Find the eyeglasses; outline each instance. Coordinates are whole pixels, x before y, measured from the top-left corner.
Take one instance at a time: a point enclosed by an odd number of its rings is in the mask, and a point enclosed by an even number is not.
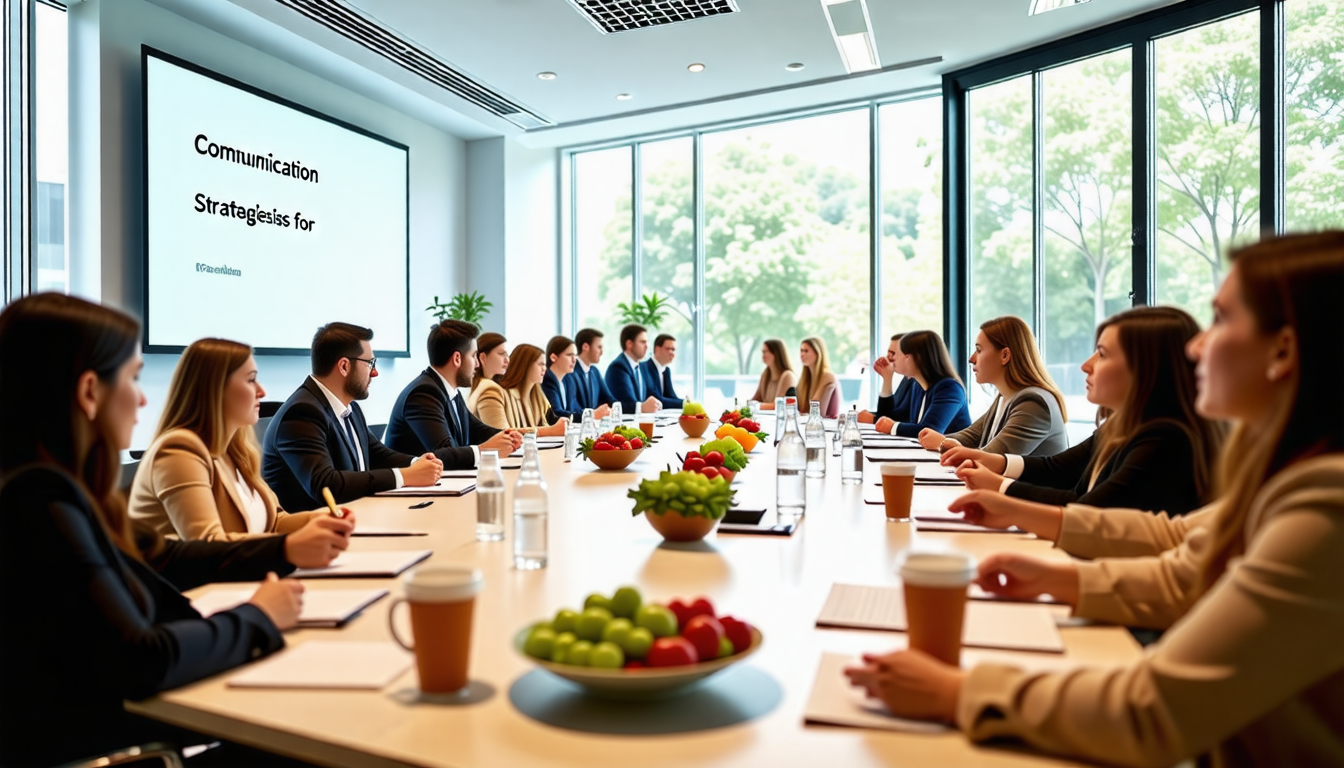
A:
[[[366,359],[355,357],[349,357],[348,355],[347,359],[363,362],[367,363],[370,367],[371,371],[376,371],[377,359],[376,357]]]

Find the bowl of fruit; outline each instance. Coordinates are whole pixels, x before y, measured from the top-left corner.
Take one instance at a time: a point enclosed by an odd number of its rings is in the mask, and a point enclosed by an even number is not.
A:
[[[657,479],[644,479],[626,495],[635,501],[631,515],[644,515],[652,527],[666,540],[678,542],[699,541],[714,529],[732,505],[734,493],[724,477],[711,478],[699,472],[687,471],[674,472],[662,471]]]
[[[687,437],[700,438],[708,429],[711,422],[702,405],[698,403],[686,402],[678,422]]]
[[[763,432],[759,423],[753,419],[751,410],[745,407],[735,411],[725,411],[720,418],[721,426],[715,430],[715,437],[723,439],[732,439],[739,443],[746,453],[750,453],[756,445],[768,437],[767,433]]]
[[[549,620],[540,620],[515,635],[515,648],[543,669],[576,684],[592,695],[620,699],[654,699],[686,693],[697,683],[756,652],[764,639],[758,629],[735,617],[716,615],[713,605],[703,596],[691,602],[645,603],[637,588],[624,586],[609,598],[599,594],[589,595],[582,610],[562,608]]]
[[[642,452],[645,446],[646,439],[642,431],[635,428],[619,425],[610,432],[603,434],[596,439],[589,438],[584,440],[578,448],[578,452],[600,469],[607,470],[622,470],[628,467]]]
[[[729,438],[707,441],[698,450],[689,452],[683,462],[683,470],[696,472],[711,477],[722,477],[730,482],[734,480],[737,474],[747,466],[749,459],[739,442]]]

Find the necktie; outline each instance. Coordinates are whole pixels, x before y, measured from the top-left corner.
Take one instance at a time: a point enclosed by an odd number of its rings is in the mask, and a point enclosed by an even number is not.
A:
[[[449,411],[452,422],[453,433],[452,437],[456,447],[463,447],[466,443],[463,425],[463,416],[460,409],[462,406],[462,399],[459,392],[452,399],[450,403]]]
[[[631,363],[635,380],[637,396],[637,401],[641,402],[646,398],[644,382],[642,375],[637,366]]]
[[[354,455],[355,463],[355,469],[359,471],[365,471],[365,463],[361,447],[361,443],[358,438],[353,421],[352,415],[352,411],[348,411],[343,417],[348,435],[351,441],[351,448]]]
[[[670,372],[670,368],[666,368],[663,372],[662,385],[663,395],[667,397],[674,397],[672,389],[672,385]]]
[[[563,382],[563,380],[557,378],[557,389],[561,410],[568,411],[567,399]]]
[[[582,405],[586,408],[596,408],[596,397],[591,387],[590,372],[583,372],[577,383]]]

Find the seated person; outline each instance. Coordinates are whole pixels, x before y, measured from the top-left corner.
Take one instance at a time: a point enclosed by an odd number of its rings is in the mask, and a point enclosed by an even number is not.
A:
[[[542,388],[555,414],[559,417],[575,421],[581,418],[582,408],[563,383],[574,370],[577,364],[577,351],[574,342],[567,337],[558,335],[552,338],[546,348],[546,358],[549,364],[542,383]]]
[[[274,414],[265,435],[262,474],[284,508],[312,509],[323,505],[322,488],[328,487],[339,504],[401,486],[433,486],[441,477],[442,462],[430,452],[418,457],[393,451],[371,435],[357,401],[367,399],[370,380],[378,375],[370,342],[374,333],[369,329],[344,323],[331,323],[317,330],[311,346],[312,373]]]
[[[477,415],[485,424],[501,429],[510,429],[536,432],[538,436],[564,436],[569,421],[556,416],[540,386],[546,369],[542,349],[528,344],[520,344],[512,351],[510,368],[498,385],[483,388],[476,400]]]
[[[609,365],[605,375],[607,388],[614,402],[621,402],[623,414],[634,414],[638,412],[655,412],[662,407],[657,398],[650,394],[638,369],[648,348],[647,333],[645,327],[635,324],[628,324],[621,330],[620,339],[623,352]]]
[[[895,716],[951,722],[975,742],[1010,739],[1075,760],[1120,765],[1307,766],[1340,764],[1344,740],[1344,557],[1344,400],[1338,397],[1337,302],[1344,293],[1344,231],[1272,239],[1240,250],[1214,300],[1216,323],[1188,345],[1199,366],[1197,409],[1203,419],[1232,421],[1236,430],[1222,452],[1216,502],[1184,519],[1074,506],[1054,513],[1055,539],[1110,539],[1128,558],[1085,562],[996,554],[980,563],[978,586],[1017,600],[1048,594],[1069,604],[1078,618],[1170,629],[1141,658],[1121,667],[1030,673],[1007,663],[954,668],[915,650],[865,656],[865,664],[845,671],[851,681],[885,703]]]
[[[1028,325],[1018,317],[1006,316],[986,321],[980,328],[970,360],[978,384],[994,386],[998,393],[990,408],[970,427],[946,436],[935,430],[925,428],[919,435],[920,444],[930,450],[945,450],[962,445],[988,452],[1029,456],[1051,456],[1069,448],[1065,426],[1067,413],[1063,396],[1046,369]]]
[[[576,403],[581,413],[583,409],[593,409],[595,419],[601,419],[608,415],[614,399],[608,389],[603,376],[596,367],[604,352],[603,342],[604,334],[596,329],[584,328],[577,333],[574,340],[578,351],[577,367],[575,371],[563,379],[567,397],[571,401]]]
[[[0,503],[6,530],[0,541],[0,609],[7,618],[0,664],[0,684],[10,705],[0,732],[0,763],[9,766],[51,765],[148,742],[183,738],[184,731],[125,712],[124,699],[137,700],[223,672],[277,651],[285,645],[281,632],[296,626],[302,603],[302,583],[276,579],[300,567],[325,567],[347,546],[354,520],[326,516],[294,533],[229,542],[167,540],[131,522],[117,484],[120,452],[129,447],[138,409],[146,403],[136,381],[142,366],[139,323],[124,313],[72,297],[48,293],[13,300],[0,314],[0,395],[13,406],[0,411]],[[181,591],[212,582],[261,582],[246,603],[203,619]]]
[[[1171,307],[1141,307],[1119,313],[1099,325],[1095,353],[1081,365],[1087,377],[1087,399],[1100,406],[1098,416],[1104,419],[1094,434],[1082,443],[1054,456],[1023,457],[1011,454],[1005,456],[967,448],[953,448],[942,455],[944,464],[960,467],[958,474],[972,489],[994,489],[1015,497],[1057,505],[1075,502],[1097,506],[1134,507],[1183,514],[1203,505],[1211,488],[1214,462],[1223,437],[1222,427],[1199,416],[1195,409],[1195,370],[1185,353],[1186,344],[1199,333],[1198,325],[1185,311]]]
[[[796,386],[796,381],[784,343],[777,339],[769,339],[763,342],[761,351],[762,361],[765,366],[760,378],[757,389],[750,399],[759,402],[761,410],[774,410],[776,398],[784,396],[787,390]]]
[[[958,431],[971,425],[965,388],[954,369],[947,349],[938,335],[931,331],[921,330],[903,334],[897,342],[899,348],[891,367],[896,372],[915,381],[910,391],[909,421],[899,420],[884,416],[878,418],[874,426],[878,432],[914,438],[925,428],[941,432]]]
[[[427,339],[427,348],[430,366],[404,388],[393,407],[386,435],[386,444],[391,450],[412,455],[431,452],[449,469],[469,469],[478,466],[480,450],[494,450],[504,457],[521,445],[521,435],[485,425],[470,414],[460,390],[471,386],[476,368],[475,348],[477,328],[473,323],[449,319],[432,326]]]
[[[893,380],[897,372],[895,366],[897,356],[901,355],[899,342],[904,334],[899,333],[892,336],[886,354],[873,362],[873,370],[882,380],[875,411],[861,410],[856,414],[859,423],[875,423],[878,417],[886,417],[896,422],[913,421],[918,409],[916,402],[923,395],[922,391],[916,393],[912,390],[917,387],[913,377],[903,375],[900,382],[893,393]]]
[[[670,365],[676,356],[676,339],[668,334],[659,334],[655,339],[651,358],[640,363],[640,371],[644,378],[646,391],[659,401],[662,408],[673,409],[681,409],[684,403],[683,399],[678,397],[673,389]]]
[[[838,418],[841,404],[838,380],[829,367],[829,357],[824,343],[819,337],[811,337],[803,340],[800,346],[800,359],[804,367],[797,386],[798,410],[799,414],[809,414],[811,401],[819,402],[823,418]]]

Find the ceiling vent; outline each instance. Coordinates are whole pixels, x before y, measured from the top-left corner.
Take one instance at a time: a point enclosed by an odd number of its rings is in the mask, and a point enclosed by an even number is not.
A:
[[[737,0],[569,0],[601,33],[607,34],[665,25],[738,12]]]
[[[430,82],[471,103],[522,128],[527,129],[553,125],[550,121],[472,79],[436,57],[413,42],[399,36],[381,25],[335,0],[275,0],[280,4],[356,43]]]

